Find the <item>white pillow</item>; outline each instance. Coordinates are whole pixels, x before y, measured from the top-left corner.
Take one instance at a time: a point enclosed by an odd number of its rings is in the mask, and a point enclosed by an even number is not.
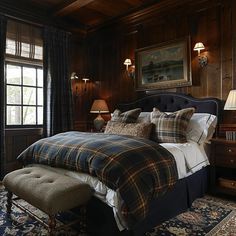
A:
[[[215,131],[215,130],[217,123],[217,117],[214,115],[206,113],[194,113],[190,120],[187,130],[187,134],[186,137],[188,141],[193,141],[199,144],[205,143],[211,139]]]

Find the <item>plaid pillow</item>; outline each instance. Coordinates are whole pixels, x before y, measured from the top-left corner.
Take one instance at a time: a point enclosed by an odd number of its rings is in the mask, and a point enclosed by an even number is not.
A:
[[[115,134],[128,135],[145,138],[149,140],[153,124],[151,123],[131,123],[117,122],[109,121],[106,126],[105,131],[104,133],[109,134]]]
[[[140,112],[141,114],[141,110],[140,108],[136,108],[136,109],[126,111],[126,112],[121,113],[121,111],[117,109],[113,112],[113,117],[112,115],[111,121],[127,123],[134,123],[137,121],[137,117],[138,119]]]
[[[177,111],[173,113],[169,113],[169,114],[162,112],[155,108],[152,113],[151,121],[155,126],[154,134],[153,135],[153,139],[158,142],[167,143],[182,143],[187,142],[186,136],[187,130],[188,125],[191,117],[193,114],[195,110],[194,108],[188,108]]]

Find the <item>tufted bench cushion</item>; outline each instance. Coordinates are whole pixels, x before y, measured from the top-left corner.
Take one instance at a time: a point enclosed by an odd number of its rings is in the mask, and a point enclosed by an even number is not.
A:
[[[83,205],[89,200],[92,195],[92,190],[89,185],[80,182],[74,178],[56,173],[50,171],[41,167],[27,167],[12,172],[6,175],[3,181],[3,183],[7,190],[11,192],[49,215],[54,215],[59,212],[71,209],[72,208]]]

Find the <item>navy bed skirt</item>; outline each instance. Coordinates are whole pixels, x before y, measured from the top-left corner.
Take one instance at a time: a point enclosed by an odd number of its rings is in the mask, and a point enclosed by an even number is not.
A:
[[[94,198],[89,202],[87,210],[88,222],[87,224],[88,234],[92,236],[140,236],[145,234],[149,230],[155,226],[170,218],[175,216],[184,211],[191,206],[192,202],[197,198],[204,196],[207,190],[208,186],[208,168],[206,167],[197,172],[190,176],[185,178],[178,181],[172,190],[168,191],[165,195],[156,199],[151,203],[150,210],[148,217],[133,228],[132,231],[127,231],[127,230],[120,232],[117,227],[113,214],[112,208],[103,203],[99,199]]]

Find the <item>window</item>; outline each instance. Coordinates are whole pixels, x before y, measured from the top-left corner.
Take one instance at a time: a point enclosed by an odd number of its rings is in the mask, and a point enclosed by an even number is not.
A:
[[[29,24],[25,24],[17,21],[9,20],[7,26],[6,53],[6,125],[9,127],[13,126],[28,127],[43,125],[43,70],[42,65],[43,53],[42,32],[41,28],[36,27]]]
[[[43,125],[43,72],[42,67],[38,66],[14,64],[12,63],[6,63],[6,125],[12,125],[16,126],[23,125],[25,126],[30,125]]]

